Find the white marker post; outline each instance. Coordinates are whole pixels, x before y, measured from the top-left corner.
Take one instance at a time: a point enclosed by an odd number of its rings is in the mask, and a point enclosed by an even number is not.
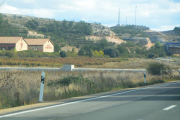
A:
[[[146,83],[146,72],[144,70],[144,83]]]
[[[179,79],[180,77],[180,69],[179,71]]]
[[[39,98],[39,102],[42,102],[43,101],[43,97],[44,85],[45,73],[46,72],[42,71],[41,80],[40,91]]]

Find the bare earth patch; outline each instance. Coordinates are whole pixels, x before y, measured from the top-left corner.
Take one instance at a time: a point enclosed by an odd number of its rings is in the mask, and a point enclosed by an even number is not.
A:
[[[36,32],[32,31],[28,31],[28,36],[31,36],[44,38],[45,35],[41,34],[39,34]]]
[[[147,40],[148,42],[149,43],[144,46],[148,49],[147,50],[151,48],[153,45],[154,47],[154,42],[153,44],[149,38]]]
[[[103,39],[103,38],[107,39],[108,42],[112,42],[116,44],[120,44],[124,42],[125,43],[127,42],[116,37],[111,37],[107,36],[105,37],[91,36],[86,36],[86,39],[89,39],[93,41],[97,41]]]

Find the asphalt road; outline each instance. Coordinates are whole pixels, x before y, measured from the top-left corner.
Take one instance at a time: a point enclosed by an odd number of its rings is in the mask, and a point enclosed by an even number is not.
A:
[[[140,88],[128,90],[109,95],[106,95],[77,101],[69,102],[57,105],[41,108],[33,109],[29,111],[25,111],[9,114],[4,115],[0,115],[0,120],[180,120],[180,81],[175,83],[171,83]]]

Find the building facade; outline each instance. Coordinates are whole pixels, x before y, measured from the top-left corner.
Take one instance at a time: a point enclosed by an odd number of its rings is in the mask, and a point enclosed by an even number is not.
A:
[[[166,42],[166,48],[167,52],[171,53],[172,54],[180,54],[180,43],[178,43]]]
[[[0,46],[1,50],[14,50],[15,48],[16,51],[20,51],[27,50],[28,45],[27,44],[25,40],[21,37],[0,37]]]
[[[21,37],[0,37],[0,50],[13,50],[15,49],[16,51],[31,50],[35,50],[43,52],[54,52],[54,45],[51,40],[47,39],[24,39]]]
[[[43,52],[54,52],[54,45],[51,40],[47,39],[25,39],[26,43],[27,41],[28,46],[28,50],[35,50]]]

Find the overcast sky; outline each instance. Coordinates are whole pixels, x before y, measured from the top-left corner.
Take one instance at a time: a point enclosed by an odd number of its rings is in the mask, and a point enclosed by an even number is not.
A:
[[[120,24],[126,24],[126,16],[127,18],[127,24],[135,24],[135,8],[137,12],[136,25],[143,25],[149,27],[153,30],[159,31],[172,30],[176,26],[180,26],[180,0],[0,0],[0,3],[3,3],[0,10],[0,13],[18,14],[46,18],[51,18],[62,21],[63,19],[70,21],[74,20],[76,22],[83,20],[90,23],[97,22],[103,25],[108,26],[115,26],[118,22],[118,13],[120,7],[121,15],[120,20]]]

